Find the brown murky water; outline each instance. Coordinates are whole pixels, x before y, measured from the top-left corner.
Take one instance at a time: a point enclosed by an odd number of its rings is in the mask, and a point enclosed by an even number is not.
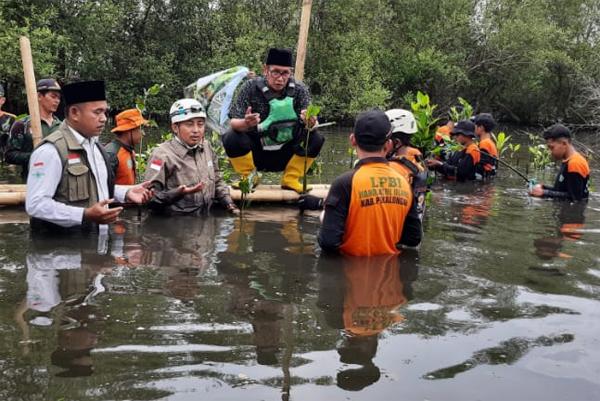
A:
[[[503,169],[494,184],[435,184],[425,223],[425,238],[419,252],[406,252],[399,258],[321,258],[314,245],[319,225],[316,213],[299,214],[293,207],[252,205],[242,220],[219,214],[204,218],[160,218],[129,210],[108,237],[32,239],[22,211],[1,210],[0,241],[0,399],[7,400],[239,400],[399,400],[600,400],[600,196],[595,194],[585,207],[528,198],[521,179]],[[344,137],[331,134],[321,180],[328,181],[348,165]]]

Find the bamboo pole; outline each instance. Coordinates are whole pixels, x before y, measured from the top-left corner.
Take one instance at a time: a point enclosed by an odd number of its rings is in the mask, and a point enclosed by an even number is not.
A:
[[[33,144],[35,148],[42,139],[41,121],[37,96],[37,92],[30,41],[26,36],[22,36],[19,41],[26,89],[28,106],[30,118],[30,124],[32,132]]]
[[[304,80],[304,70],[306,55],[306,51],[310,21],[312,4],[312,0],[303,0],[300,25],[295,68],[295,78],[300,81]]]
[[[289,203],[297,201],[300,195],[294,191],[282,189],[279,185],[259,185],[254,192],[246,195],[246,200],[254,202],[283,203]],[[4,184],[0,186],[0,205],[19,205],[25,203],[26,189],[26,185],[12,184]],[[329,188],[329,184],[315,184],[309,194],[319,197],[324,199],[327,195]],[[231,198],[235,201],[240,201],[242,194],[240,190],[234,189],[230,189]]]

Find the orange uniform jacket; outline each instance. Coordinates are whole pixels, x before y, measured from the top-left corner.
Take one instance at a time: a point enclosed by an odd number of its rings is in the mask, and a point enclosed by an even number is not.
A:
[[[119,185],[134,185],[136,181],[136,171],[135,154],[134,149],[123,144],[119,140],[114,140],[108,144],[107,144],[105,148],[109,156],[110,162],[110,166],[115,175],[115,183]]]
[[[589,192],[588,183],[590,174],[590,170],[588,162],[580,153],[577,152],[568,159],[562,163],[553,187],[544,186],[544,197],[575,201],[589,198]]]
[[[471,143],[464,149],[459,152],[455,152],[449,160],[440,166],[436,167],[436,171],[442,174],[447,178],[459,181],[476,180],[476,175],[477,165],[480,161],[481,154],[478,147],[475,143]]]
[[[490,174],[494,174],[497,167],[497,163],[498,153],[496,146],[493,140],[489,138],[487,138],[480,141],[479,146],[481,150],[481,157],[480,164],[484,173],[489,175]]]
[[[332,184],[325,202],[325,215],[318,239],[321,247],[327,251],[340,251],[345,254],[360,256],[365,256],[400,253],[397,247],[399,243],[410,246],[419,245],[421,238],[421,223],[410,185],[405,177],[389,165],[385,158],[374,157],[361,160],[353,171],[348,172],[337,178]]]

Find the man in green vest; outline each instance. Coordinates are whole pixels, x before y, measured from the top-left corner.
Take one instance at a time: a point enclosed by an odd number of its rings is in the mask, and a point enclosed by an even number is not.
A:
[[[306,85],[293,79],[292,54],[290,50],[271,48],[268,52],[263,70],[263,76],[250,80],[243,85],[229,113],[231,128],[223,137],[223,145],[233,167],[242,178],[247,177],[254,171],[284,171],[281,182],[282,187],[302,193],[302,185],[299,179],[304,175],[305,163],[307,170],[318,155],[324,142],[324,137],[314,130],[307,139],[306,132],[303,128],[307,106],[312,102]]]
[[[114,185],[114,176],[110,168],[107,154],[97,140],[104,128],[108,109],[103,81],[82,81],[66,85],[63,92],[66,106],[66,119],[55,132],[46,137],[31,155],[29,175],[27,181],[26,210],[31,218],[31,227],[34,231],[52,234],[64,232],[105,231],[108,224],[116,221],[123,207],[108,208],[113,201],[122,202],[145,203],[151,198],[152,192],[143,185],[130,188]]]
[[[30,116],[27,117],[14,123],[11,128],[10,132],[10,136],[5,154],[5,162],[21,166],[21,175],[24,181],[27,177],[29,160],[34,147],[31,129]],[[61,88],[57,81],[48,77],[47,79],[42,79],[37,82],[37,92],[42,131],[42,137],[46,137],[57,129],[62,121],[54,115],[58,108],[61,100]]]

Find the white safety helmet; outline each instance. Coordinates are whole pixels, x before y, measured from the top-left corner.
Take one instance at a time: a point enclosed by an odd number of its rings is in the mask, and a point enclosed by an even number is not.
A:
[[[205,120],[207,116],[205,110],[201,103],[195,99],[188,98],[184,98],[177,101],[171,106],[170,111],[171,123],[176,123],[186,121],[195,118],[205,118]]]
[[[385,112],[385,113],[390,121],[392,128],[392,134],[397,133],[413,134],[417,132],[417,128],[416,121],[413,115],[410,111],[402,109],[391,109]]]

